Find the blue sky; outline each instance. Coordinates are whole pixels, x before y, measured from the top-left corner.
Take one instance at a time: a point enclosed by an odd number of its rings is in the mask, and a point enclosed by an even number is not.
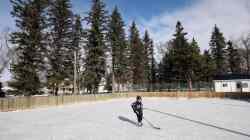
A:
[[[105,2],[107,6],[107,8],[111,11],[115,5],[117,5],[122,13],[125,20],[127,21],[139,18],[143,18],[148,19],[165,11],[165,10],[172,11],[176,10],[185,6],[188,4],[190,4],[192,0],[146,0],[105,0]],[[89,5],[84,7],[89,7],[90,1],[91,0],[74,0],[71,2],[73,2],[75,9],[77,9],[78,12],[82,10],[81,9],[80,5],[88,4],[86,5]]]
[[[156,15],[157,15],[165,11],[169,11],[169,12],[177,10],[187,5],[191,5],[193,0],[141,0],[105,0],[106,5],[108,10],[111,11],[115,5],[117,5],[122,13],[123,17],[126,22],[130,22],[131,20],[144,19],[149,19]],[[10,12],[12,8],[10,3],[9,0],[1,0],[0,3],[0,30],[6,27],[10,27],[13,28],[14,26],[13,18],[11,17]],[[72,0],[72,6],[73,4],[72,10],[76,13],[83,15],[89,9],[91,2],[91,0]]]
[[[142,33],[146,28],[150,33],[152,38],[154,39],[155,43],[164,43],[172,38],[175,29],[175,25],[178,20],[182,22],[186,32],[188,32],[188,38],[190,39],[194,37],[196,38],[199,44],[202,49],[207,49],[209,48],[208,44],[213,27],[216,23],[224,34],[227,40],[236,40],[247,32],[250,32],[250,0],[103,0],[106,4],[109,11],[112,11],[113,7],[117,5],[127,25],[129,25],[132,20],[136,21]],[[13,29],[15,28],[14,24],[13,19],[10,14],[11,8],[12,10],[9,0],[0,0],[0,31],[7,27]],[[90,9],[91,0],[71,0],[72,2],[74,12],[83,15]]]

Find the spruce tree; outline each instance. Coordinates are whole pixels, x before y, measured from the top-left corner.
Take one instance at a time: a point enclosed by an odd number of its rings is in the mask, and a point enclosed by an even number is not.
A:
[[[49,62],[50,66],[48,70],[48,86],[53,89],[52,90],[54,95],[58,95],[59,85],[66,81],[64,80],[68,80],[72,81],[73,79],[73,73],[74,53],[75,49],[72,45],[72,22],[73,24],[72,17],[73,15],[71,9],[71,5],[70,0],[51,0],[50,3],[49,11],[48,13],[49,17],[48,21],[50,26],[50,44],[48,50],[49,50],[48,57]]]
[[[170,41],[168,50],[164,56],[161,62],[161,64],[159,68],[160,72],[160,76],[161,82],[172,82],[177,83],[181,82],[188,83],[188,86],[191,91],[192,89],[193,81],[198,81],[199,79],[199,72],[200,70],[198,66],[199,66],[201,60],[200,51],[198,44],[194,38],[190,44],[186,38],[187,33],[184,32],[184,28],[178,20],[176,27],[176,32],[174,35],[174,39]]]
[[[147,87],[148,91],[153,89],[153,85],[155,84],[156,80],[156,69],[154,55],[154,48],[153,41],[149,36],[149,34],[147,30],[146,29],[143,40],[144,56],[144,68],[145,80],[145,84],[147,84]]]
[[[151,91],[155,91],[157,87],[157,84],[159,79],[158,75],[159,77],[158,69],[158,65],[155,59],[152,60],[153,64],[152,62],[151,75]]]
[[[174,61],[171,61],[170,54],[169,52],[166,52],[161,61],[159,65],[159,70],[158,68],[159,72],[158,71],[159,75],[159,80],[162,86],[164,83],[175,82],[176,78],[175,79],[175,74],[173,72],[173,66],[172,62]]]
[[[148,32],[146,29],[143,39],[143,58],[144,62],[143,60],[144,66],[144,77],[145,81],[144,82],[147,87],[148,92],[150,89],[151,74],[150,59],[150,55],[149,55],[151,47],[152,47],[152,41],[149,36]]]
[[[187,59],[188,59],[190,75],[192,80],[194,80],[199,81],[200,79],[201,64],[201,60],[200,49],[198,44],[196,40],[193,37],[192,41],[189,46],[189,52],[188,56],[189,55]]]
[[[228,44],[227,50],[226,48],[227,53],[227,57],[228,61],[229,71],[232,73],[240,73],[241,71],[241,58],[239,53],[237,49],[236,49],[231,41],[228,41],[227,46]]]
[[[184,80],[185,71],[187,67],[187,63],[185,63],[187,59],[186,60],[187,49],[189,45],[186,38],[184,37],[188,34],[182,31],[185,29],[182,26],[180,22],[177,22],[176,29],[176,33],[174,34],[174,38],[172,42],[173,43],[172,48],[170,51],[171,58],[173,62],[173,70],[176,74],[176,79],[180,80]]]
[[[156,87],[157,81],[157,63],[154,57],[154,45],[153,40],[151,40],[151,44],[149,48],[149,57],[150,73],[150,81],[149,79],[150,87],[151,91],[154,91]]]
[[[45,19],[45,9],[47,6],[47,0],[11,0],[12,5],[13,9],[11,13],[13,17],[15,17],[16,26],[18,30],[11,35],[11,40],[12,44],[16,45],[16,59],[12,61],[11,68],[11,72],[13,76],[13,81],[9,82],[9,86],[13,88],[15,94],[19,94],[27,96],[38,94],[42,93],[41,92],[42,85],[39,74],[44,66],[44,59],[45,41],[45,36],[44,32],[46,28]]]
[[[138,30],[135,22],[133,22],[130,28],[130,33],[129,40],[130,42],[129,46],[130,50],[130,63],[131,77],[131,81],[133,85],[138,85],[136,86],[142,85],[145,81],[144,67],[145,61],[143,44],[140,38],[139,32]]]
[[[200,80],[203,81],[208,82],[212,82],[213,78],[213,77],[215,74],[215,64],[213,59],[209,51],[207,50],[205,50],[202,56],[201,63],[201,75]]]
[[[91,11],[88,13],[88,17],[86,17],[86,20],[90,28],[88,31],[87,36],[86,57],[85,63],[84,82],[85,86],[90,93],[96,93],[98,92],[98,88],[101,81],[105,76],[106,64],[105,60],[106,60],[105,52],[106,48],[106,43],[105,36],[107,29],[107,21],[108,17],[107,16],[107,12],[105,9],[105,5],[103,1],[101,0],[92,0],[92,4]]]
[[[75,52],[76,62],[75,61],[76,69],[76,74],[77,72],[76,78],[76,82],[78,90],[78,93],[80,93],[81,80],[80,76],[81,70],[81,66],[82,68],[83,62],[81,61],[82,55],[82,53],[81,53],[84,49],[83,43],[84,39],[83,41],[84,35],[84,31],[82,27],[81,19],[80,15],[75,15],[74,20],[72,36],[72,47]]]
[[[108,35],[109,45],[111,46],[112,58],[112,63],[113,83],[117,89],[116,90],[120,91],[121,86],[126,83],[128,79],[127,77],[128,69],[127,50],[128,49],[127,46],[126,38],[124,26],[125,26],[120,13],[119,12],[117,7],[116,6],[111,15],[111,20],[109,21],[108,28]]]
[[[171,55],[172,55],[173,45],[172,47],[173,43],[172,40],[167,43],[166,50],[167,50],[164,55],[160,62],[158,71],[159,77],[159,81],[162,85],[164,83],[175,82],[176,80],[176,73],[174,73],[173,68],[173,63]]]
[[[225,59],[226,55],[226,50],[225,52],[226,45],[225,38],[224,38],[222,33],[221,33],[219,28],[215,25],[215,26],[212,33],[210,44],[209,44],[211,48],[212,56],[215,62],[216,66],[216,74],[222,74],[226,72],[226,60],[225,62],[226,58]]]
[[[176,33],[174,34],[174,38],[172,42],[172,48],[170,51],[170,57],[172,65],[172,70],[175,76],[175,78],[177,81],[188,82],[190,86],[190,84],[192,81],[192,67],[191,63],[187,62],[189,61],[190,53],[189,54],[190,49],[189,44],[185,36],[188,34],[184,31],[184,29],[181,23],[181,22],[178,21],[176,27]],[[189,87],[190,89],[193,87]]]

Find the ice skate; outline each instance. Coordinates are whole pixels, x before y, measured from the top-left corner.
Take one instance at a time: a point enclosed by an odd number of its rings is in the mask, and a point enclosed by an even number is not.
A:
[[[142,127],[143,126],[142,122],[138,122],[138,125],[137,123],[138,127]]]

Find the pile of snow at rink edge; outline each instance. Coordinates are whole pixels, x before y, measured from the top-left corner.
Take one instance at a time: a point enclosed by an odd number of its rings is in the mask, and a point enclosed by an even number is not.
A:
[[[159,98],[143,98],[142,101],[144,108],[143,115],[144,113],[143,126],[138,128],[136,117],[130,105],[136,99],[131,98],[127,99],[117,99],[115,100],[76,104],[72,105],[23,111],[9,112],[0,112],[0,140],[130,140],[134,139],[139,140],[245,140],[250,139],[250,103],[244,101],[240,101],[225,99],[191,99]]]

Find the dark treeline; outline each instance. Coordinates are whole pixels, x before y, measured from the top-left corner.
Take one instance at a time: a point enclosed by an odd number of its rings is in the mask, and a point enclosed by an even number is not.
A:
[[[159,79],[160,83],[178,82],[182,82],[187,83],[189,89],[192,90],[193,82],[199,83],[200,82],[204,82],[211,83],[215,75],[232,74],[237,74],[248,73],[249,69],[244,66],[242,56],[241,58],[240,50],[237,45],[233,42],[224,38],[223,34],[217,26],[215,25],[212,31],[211,39],[209,43],[210,49],[201,52],[198,44],[194,37],[190,42],[186,37],[187,33],[185,32],[181,22],[177,22],[176,28],[176,32],[173,39],[169,41],[167,50],[164,56],[159,65]]]
[[[89,93],[97,93],[100,84],[106,83],[105,88],[110,91],[118,91],[122,90],[129,85],[144,85],[146,91],[150,91],[154,90],[156,84],[161,84],[175,82],[183,82],[187,83],[190,91],[194,82],[211,82],[214,75],[218,74],[233,73],[244,73],[249,72],[249,53],[239,49],[234,42],[225,39],[219,28],[215,25],[211,36],[210,49],[201,52],[198,44],[194,37],[190,42],[186,37],[187,34],[179,20],[176,25],[176,30],[173,35],[173,39],[169,41],[164,56],[158,65],[155,59],[154,43],[150,36],[150,33],[146,30],[142,37],[135,22],[129,26],[128,34],[126,34],[125,27],[126,26],[117,6],[110,15],[106,9],[105,3],[101,0],[92,0],[92,5],[86,17],[82,17],[72,12],[71,0],[11,0],[12,6],[12,10],[11,15],[15,18],[17,30],[11,34],[11,43],[15,45],[16,51],[15,56],[11,63],[11,72],[13,76],[9,84],[12,89],[13,94],[24,95],[28,96],[43,93],[45,89],[49,89],[52,94],[57,95],[61,85],[74,85],[74,89],[71,93],[78,94],[83,88]],[[85,28],[81,27],[84,22],[87,26]],[[245,46],[249,46],[249,42],[245,42]],[[243,51],[245,57],[240,57]]]
[[[249,74],[249,50],[249,35],[246,37],[242,37],[239,42],[225,39],[222,33],[217,25],[215,25],[212,31],[211,38],[209,44],[210,48],[204,51],[205,52],[200,52],[200,48],[194,37],[189,43],[186,37],[187,33],[185,32],[183,27],[180,22],[177,22],[176,28],[176,32],[173,40],[169,41],[167,50],[164,56],[159,65],[159,82],[186,82],[190,90],[192,90],[193,81],[194,82],[198,83],[202,82],[211,83],[215,75],[236,74]]]

